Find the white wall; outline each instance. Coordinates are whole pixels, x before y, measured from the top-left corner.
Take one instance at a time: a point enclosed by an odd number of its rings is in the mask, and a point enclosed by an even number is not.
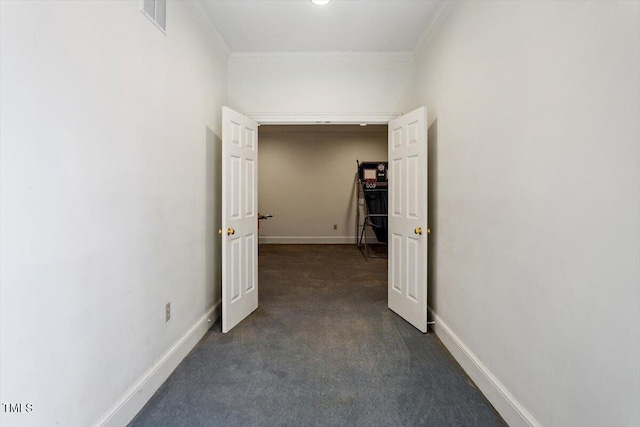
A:
[[[323,126],[261,126],[259,136],[259,211],[264,214],[271,213],[275,217],[261,222],[260,239],[261,243],[351,243],[355,242],[356,202],[355,176],[357,169],[356,161],[385,161],[387,157],[387,126],[352,126],[327,125]],[[332,230],[335,223],[337,230]]]
[[[636,426],[640,424],[640,184],[640,4],[636,2],[504,2],[458,2],[434,40],[419,55],[420,103],[429,106],[432,157],[431,212],[433,267],[430,301],[440,321],[436,330],[469,371],[481,374],[479,366],[488,369],[496,382],[483,390],[497,397],[500,384],[521,408],[497,405],[510,423],[518,426],[529,413],[529,421],[551,426]],[[478,384],[487,384],[487,378],[476,375]]]
[[[139,2],[64,1],[0,2],[1,10],[1,334],[1,398],[3,403],[32,403],[32,413],[0,413],[2,425],[90,425],[115,414],[114,424],[126,424],[128,417],[163,379],[149,374],[170,357],[174,365],[207,328],[206,317],[220,298],[218,252],[214,239],[219,206],[218,183],[220,108],[226,96],[227,54],[206,33],[183,2],[169,2],[166,37],[138,11]],[[164,307],[171,301],[172,319],[165,324]],[[121,403],[128,415],[117,414]]]
[[[307,113],[338,113],[344,115],[366,113],[403,113],[415,100],[415,66],[412,54],[358,53],[317,53],[301,54],[274,53],[270,54],[232,54],[229,63],[229,102],[234,108],[246,113],[291,113],[303,115]]]

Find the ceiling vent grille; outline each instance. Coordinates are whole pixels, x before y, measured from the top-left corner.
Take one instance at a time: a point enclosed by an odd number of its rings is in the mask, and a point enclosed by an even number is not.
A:
[[[146,16],[164,33],[166,30],[166,12],[167,0],[141,0],[140,2],[141,12]]]

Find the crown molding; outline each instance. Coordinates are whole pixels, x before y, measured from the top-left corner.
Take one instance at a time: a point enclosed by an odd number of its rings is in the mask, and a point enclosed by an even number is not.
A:
[[[457,4],[459,0],[444,0],[441,4],[430,23],[427,26],[414,49],[414,54],[419,52],[428,46],[435,36],[443,23]]]
[[[222,50],[234,60],[265,58],[292,59],[304,59],[349,58],[367,58],[398,62],[414,62],[416,53],[428,45],[440,28],[442,24],[457,4],[459,0],[446,0],[442,2],[434,17],[427,26],[415,47],[413,51],[361,51],[345,52],[341,51],[291,52],[232,52],[228,45],[209,17],[200,2],[196,0],[183,0],[184,3],[213,41],[217,43]]]
[[[231,55],[231,50],[224,39],[210,19],[200,2],[195,0],[183,0],[183,2],[208,34],[213,41],[217,43],[222,50],[228,55]]]
[[[368,59],[397,62],[413,62],[415,59],[415,52],[370,51],[348,52],[332,51],[334,52],[232,52],[229,59],[236,60],[275,59],[308,60],[318,60],[342,58],[349,58]]]

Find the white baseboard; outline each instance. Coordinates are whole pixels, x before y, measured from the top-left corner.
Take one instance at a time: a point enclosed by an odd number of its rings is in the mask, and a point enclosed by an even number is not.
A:
[[[528,426],[533,427],[541,426],[535,419],[516,399],[449,327],[433,310],[429,309],[435,322],[434,329],[437,336],[466,372],[510,427]]]
[[[320,237],[270,237],[267,236],[259,238],[259,243],[262,244],[355,244],[356,240],[355,236]]]
[[[220,316],[221,303],[219,302],[211,308],[166,352],[161,359],[150,368],[96,423],[95,426],[118,427],[125,426],[132,420],[180,363],[217,320]]]

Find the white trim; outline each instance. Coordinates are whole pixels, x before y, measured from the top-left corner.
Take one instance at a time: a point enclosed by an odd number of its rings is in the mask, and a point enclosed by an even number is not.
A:
[[[259,243],[262,244],[355,244],[356,240],[355,236],[325,237],[272,237],[267,236],[259,238]]]
[[[458,0],[447,0],[442,3],[431,21],[427,26],[416,46],[413,52],[416,53],[425,48],[433,39],[443,23],[457,4]]]
[[[507,389],[466,345],[462,341],[442,319],[430,307],[429,309],[435,321],[434,330],[437,336],[466,372],[510,427],[526,426],[531,427],[539,427],[540,423],[527,411]]]
[[[132,420],[180,363],[194,347],[220,316],[220,302],[218,302],[203,315],[146,373],[128,390],[124,394],[94,425],[99,426],[125,426]]]
[[[244,114],[261,124],[277,124],[281,125],[292,124],[358,124],[362,123],[373,124],[386,124],[391,120],[400,116],[402,114],[393,112],[373,113],[302,113],[288,112],[280,113],[258,112],[246,112]]]
[[[231,55],[231,50],[226,42],[215,26],[211,21],[203,7],[200,1],[192,0],[183,0],[183,2],[200,23],[203,28],[208,34],[212,40],[218,44],[223,49],[227,55]]]
[[[373,51],[355,51],[351,52],[339,51],[328,52],[317,51],[313,52],[232,52],[229,59],[235,61],[262,59],[275,59],[280,60],[284,59],[301,60],[307,61],[316,59],[323,60],[338,58],[354,58],[359,59],[368,58],[380,61],[405,62],[412,62],[416,60],[414,52]]]

